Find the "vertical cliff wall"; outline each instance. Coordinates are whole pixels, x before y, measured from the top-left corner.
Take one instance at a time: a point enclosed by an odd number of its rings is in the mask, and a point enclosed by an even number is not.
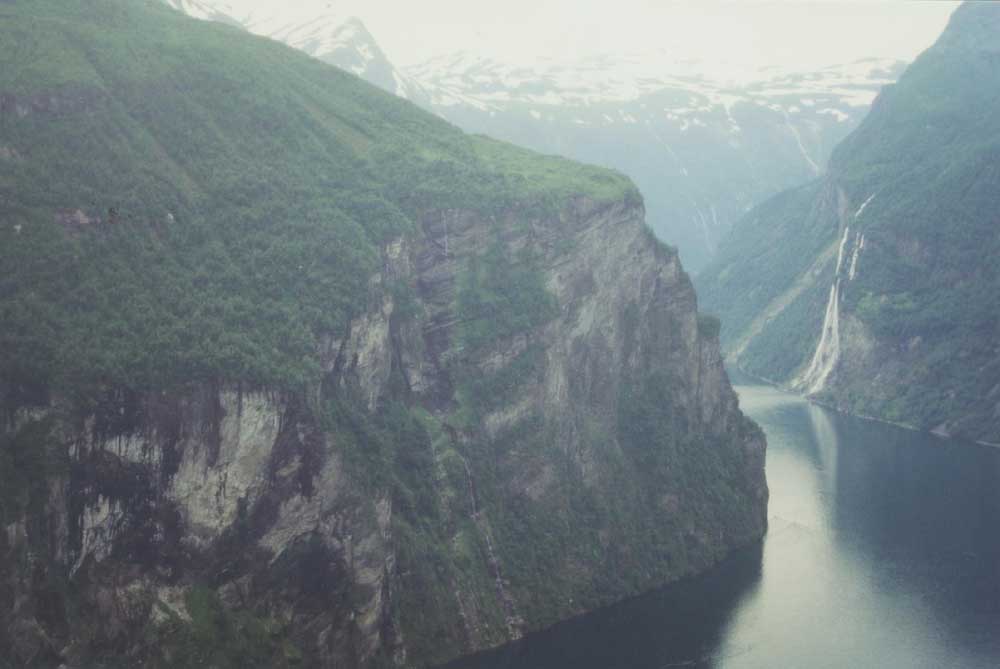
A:
[[[350,323],[349,335],[326,343],[326,378],[318,399],[225,387],[201,387],[186,394],[119,394],[100,398],[98,411],[82,412],[55,393],[50,403],[32,409],[14,409],[5,430],[4,643],[18,659],[83,660],[124,653],[148,662],[174,663],[234,649],[209,651],[222,627],[263,654],[287,659],[298,654],[332,667],[394,658],[407,665],[443,660],[518,637],[525,632],[708,567],[734,548],[759,538],[765,527],[764,436],[740,412],[723,369],[713,323],[697,317],[694,292],[673,251],[655,242],[636,202],[597,203],[579,198],[553,215],[508,211],[495,221],[457,210],[428,213],[420,233],[383,248],[383,268],[371,281],[371,308]],[[514,270],[513,296],[531,282],[549,302],[535,319],[504,328],[504,308],[468,295],[471,273]],[[474,335],[477,319],[490,324],[486,341]],[[289,641],[274,649],[273,634]],[[481,268],[502,257],[503,267]]]
[[[0,102],[0,666],[325,667],[425,666],[516,638],[530,630],[701,570],[764,533],[766,496],[763,435],[740,412],[718,355],[718,321],[698,317],[693,289],[673,250],[654,241],[636,188],[619,174],[465,135],[427,113],[291,49],[223,26],[190,20],[152,0],[16,0],[2,4]]]

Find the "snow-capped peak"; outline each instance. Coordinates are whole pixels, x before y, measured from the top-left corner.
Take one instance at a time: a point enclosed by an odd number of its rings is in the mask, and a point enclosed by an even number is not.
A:
[[[168,4],[194,17],[235,23],[256,34],[270,37],[353,73],[386,90],[419,103],[444,116],[460,108],[495,114],[513,105],[525,107],[535,120],[549,117],[544,108],[582,109],[598,105],[633,103],[668,92],[671,101],[654,103],[683,129],[699,125],[699,117],[721,108],[734,133],[739,131],[731,110],[740,103],[766,107],[787,117],[805,112],[842,123],[868,107],[882,86],[893,82],[904,66],[900,61],[873,59],[805,71],[784,67],[756,67],[741,63],[687,58],[664,49],[646,53],[592,55],[569,63],[542,57],[527,65],[502,62],[468,51],[439,56],[402,70],[393,66],[359,18],[324,6],[307,3],[276,10],[238,14],[227,0],[165,0]],[[634,112],[613,114],[602,122],[638,123]]]
[[[164,0],[167,4],[195,18],[237,24],[252,33],[274,39],[354,74],[399,96],[413,98],[419,94],[419,87],[391,64],[363,23],[359,18],[329,8],[298,4],[286,8],[238,13],[230,3],[223,0]]]
[[[238,18],[239,12],[228,2],[221,0],[163,0],[167,5],[194,18],[232,23],[242,24],[242,21]]]
[[[664,89],[685,89],[728,108],[738,97],[745,99],[793,95],[806,98],[834,95],[851,105],[868,106],[881,86],[895,81],[902,66],[897,60],[870,60],[805,72],[770,67],[752,68],[739,64],[675,58],[666,53],[594,56],[572,63],[541,59],[528,66],[507,64],[467,52],[460,52],[434,58],[406,69],[408,74],[440,97],[475,100],[484,105],[516,101],[528,104],[553,104],[581,106],[604,102],[627,102]]]

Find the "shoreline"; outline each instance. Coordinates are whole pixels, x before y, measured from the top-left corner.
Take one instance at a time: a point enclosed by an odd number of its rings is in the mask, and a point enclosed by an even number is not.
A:
[[[993,448],[1000,449],[1000,443],[995,443],[982,440],[976,440],[923,429],[910,424],[890,420],[874,416],[848,411],[841,408],[834,404],[822,401],[812,396],[800,394],[771,379],[750,373],[733,363],[733,368],[740,374],[751,380],[760,382],[785,394],[793,396],[815,405],[835,412],[842,415],[901,428],[917,433],[931,435],[938,438]],[[730,378],[730,385],[737,386]]]

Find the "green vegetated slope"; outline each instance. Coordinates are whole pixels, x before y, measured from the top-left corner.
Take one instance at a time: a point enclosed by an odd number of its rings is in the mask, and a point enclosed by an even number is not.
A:
[[[693,290],[672,249],[657,243],[642,221],[641,197],[620,174],[466,135],[414,106],[302,54],[227,26],[190,20],[152,0],[18,0],[0,5],[0,523],[15,530],[0,535],[0,663],[119,667],[122,659],[148,666],[358,666],[438,663],[707,567],[762,534],[767,521],[763,434],[741,414],[718,357],[718,322],[697,317]]]
[[[623,176],[468,135],[408,103],[282,45],[228,27],[190,20],[152,0],[26,0],[0,3],[0,389],[6,431],[9,412],[56,398],[76,416],[99,415],[97,430],[154,430],[125,398],[180,395],[202,385],[256,388],[300,398],[321,385],[320,340],[344,337],[348,322],[377,300],[368,280],[381,266],[381,248],[389,239],[416,234],[415,221],[426,212],[459,209],[489,217],[510,208],[549,214],[573,195],[601,203],[639,197]],[[394,403],[372,417],[346,399],[312,407],[314,421],[334,433],[363,490],[389,490],[396,504],[401,561],[414,551],[421,565],[449,539],[432,526],[438,520],[428,431],[441,428],[419,411]],[[197,589],[187,595],[192,620],[157,630],[154,647],[170,649],[171,666],[213,662],[217,666],[283,666],[299,652],[282,645],[291,632],[276,621],[245,614],[220,619],[216,595]],[[24,516],[39,525],[63,523],[50,507],[50,482],[78,471],[49,419],[0,436],[0,517],[5,527]],[[101,626],[65,581],[69,565],[54,577],[60,550],[37,542],[33,548],[50,572],[44,585],[57,635],[67,630],[84,646],[101,636],[84,628]],[[468,338],[505,336],[551,313],[552,305],[534,273],[514,271],[534,311],[523,313],[518,291],[508,291],[501,332],[469,331]],[[32,579],[11,562],[0,569],[4,585]],[[462,646],[428,639],[423,643],[435,653],[453,655]],[[505,276],[482,276],[484,290],[503,291]],[[15,642],[0,629],[2,655]],[[418,594],[399,606],[427,607]],[[105,661],[122,647],[107,645]]]
[[[849,410],[991,441],[1000,440],[1000,201],[1000,59],[1000,7],[992,3],[966,3],[956,10],[943,36],[907,70],[898,83],[883,90],[865,122],[835,150],[827,179],[779,196],[750,212],[735,229],[718,261],[698,279],[706,307],[723,315],[723,342],[746,370],[776,380],[789,380],[808,365],[817,346],[841,242],[847,234],[840,274],[840,358],[821,396]]]
[[[100,383],[149,388],[214,378],[295,388],[316,379],[316,334],[342,331],[348,319],[365,306],[368,276],[376,269],[379,244],[410,229],[416,212],[450,206],[488,212],[518,203],[547,204],[574,193],[613,200],[633,188],[622,176],[555,158],[545,158],[486,139],[468,137],[445,123],[350,76],[279,45],[223,26],[191,21],[154,2],[44,0],[0,5],[0,32],[5,50],[0,86],[5,101],[0,126],[0,267],[0,373],[26,383],[55,379],[62,388]]]

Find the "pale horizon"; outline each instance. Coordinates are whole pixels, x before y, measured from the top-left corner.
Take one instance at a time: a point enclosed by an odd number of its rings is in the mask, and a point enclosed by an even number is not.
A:
[[[569,62],[605,55],[647,53],[668,54],[670,58],[732,63],[753,69],[765,67],[799,69],[846,63],[868,58],[887,58],[911,61],[938,38],[957,2],[893,2],[868,0],[864,2],[683,2],[661,3],[644,0],[621,0],[615,3],[562,0],[513,0],[503,3],[464,2],[460,0],[432,0],[420,3],[400,3],[388,0],[308,0],[291,7],[276,0],[228,0],[237,12],[263,12],[294,17],[326,11],[360,18],[391,61],[404,68],[430,59],[463,51],[513,64],[528,64],[541,58]]]

